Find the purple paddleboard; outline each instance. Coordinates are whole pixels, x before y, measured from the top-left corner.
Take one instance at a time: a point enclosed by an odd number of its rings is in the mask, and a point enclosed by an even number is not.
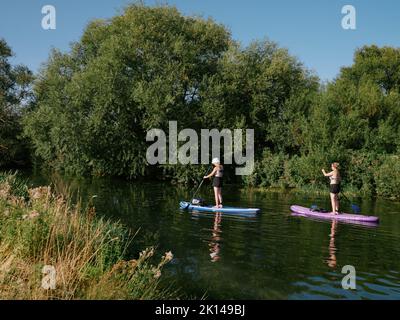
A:
[[[318,217],[311,217],[306,215],[293,212],[292,211],[291,216],[296,217],[305,217],[310,220],[319,221],[334,221],[338,223],[350,224],[354,225],[358,225],[366,227],[375,227],[379,226],[379,221],[369,222],[371,221],[364,221],[346,220],[342,220],[338,221],[334,219],[329,219]]]
[[[303,216],[308,217],[320,218],[325,219],[334,219],[340,221],[349,221],[368,222],[372,222],[376,223],[379,222],[379,218],[375,216],[367,216],[351,214],[343,213],[336,215],[331,214],[331,213],[312,211],[308,208],[296,205],[294,205],[290,207],[291,211]]]

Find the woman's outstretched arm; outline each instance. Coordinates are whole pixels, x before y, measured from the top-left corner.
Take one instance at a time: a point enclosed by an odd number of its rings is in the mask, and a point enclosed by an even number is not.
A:
[[[204,179],[207,179],[215,175],[217,168],[215,167],[211,173],[209,175],[205,176],[204,175]]]
[[[326,172],[323,168],[322,171],[324,175],[324,176],[329,177],[334,175],[334,172],[332,171],[328,173],[326,173]]]

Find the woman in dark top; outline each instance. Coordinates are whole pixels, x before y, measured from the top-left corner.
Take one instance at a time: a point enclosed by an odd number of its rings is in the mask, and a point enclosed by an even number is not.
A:
[[[208,175],[203,177],[206,179],[210,178],[214,176],[213,183],[214,192],[215,198],[216,208],[222,208],[222,190],[221,192],[223,181],[223,173],[224,169],[220,162],[218,158],[214,158],[212,161],[213,166],[214,164],[214,168],[213,171]]]
[[[332,209],[332,214],[337,215],[339,212],[339,200],[338,195],[340,192],[340,188],[341,178],[339,170],[339,163],[336,162],[331,164],[332,171],[328,173],[327,174],[323,168],[322,171],[324,175],[325,176],[330,178],[330,194]]]

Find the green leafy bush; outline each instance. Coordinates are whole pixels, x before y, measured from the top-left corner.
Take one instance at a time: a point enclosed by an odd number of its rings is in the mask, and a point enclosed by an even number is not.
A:
[[[253,174],[244,177],[244,182],[250,186],[271,187],[282,187],[281,183],[284,171],[285,156],[281,154],[274,155],[269,151],[264,151],[262,159],[256,162],[255,167]]]
[[[379,166],[375,168],[374,175],[376,187],[376,191],[379,196],[381,196],[396,199],[400,199],[400,156],[386,156],[382,157],[381,162]]]

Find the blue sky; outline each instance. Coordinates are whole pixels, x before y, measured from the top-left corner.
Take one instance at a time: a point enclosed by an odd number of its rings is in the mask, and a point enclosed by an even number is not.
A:
[[[269,38],[287,49],[323,80],[331,80],[337,75],[341,67],[352,64],[354,50],[358,47],[368,44],[386,45],[400,47],[400,1],[395,0],[247,0],[171,0],[160,2],[174,5],[186,15],[200,15],[204,17],[211,17],[218,22],[227,26],[231,31],[233,38],[245,45],[249,44],[252,40]],[[132,1],[124,0],[2,0],[0,6],[0,38],[4,38],[12,48],[16,56],[12,63],[23,63],[36,72],[41,63],[45,62],[52,47],[58,48],[64,51],[68,50],[70,42],[79,40],[83,30],[89,21],[95,18],[108,18],[120,12],[123,6]],[[57,13],[57,30],[45,30],[41,29],[42,7],[49,4],[55,6]],[[345,30],[341,27],[342,7],[347,4],[353,5],[357,11],[357,30]],[[161,1],[147,0],[147,4],[152,5]]]

